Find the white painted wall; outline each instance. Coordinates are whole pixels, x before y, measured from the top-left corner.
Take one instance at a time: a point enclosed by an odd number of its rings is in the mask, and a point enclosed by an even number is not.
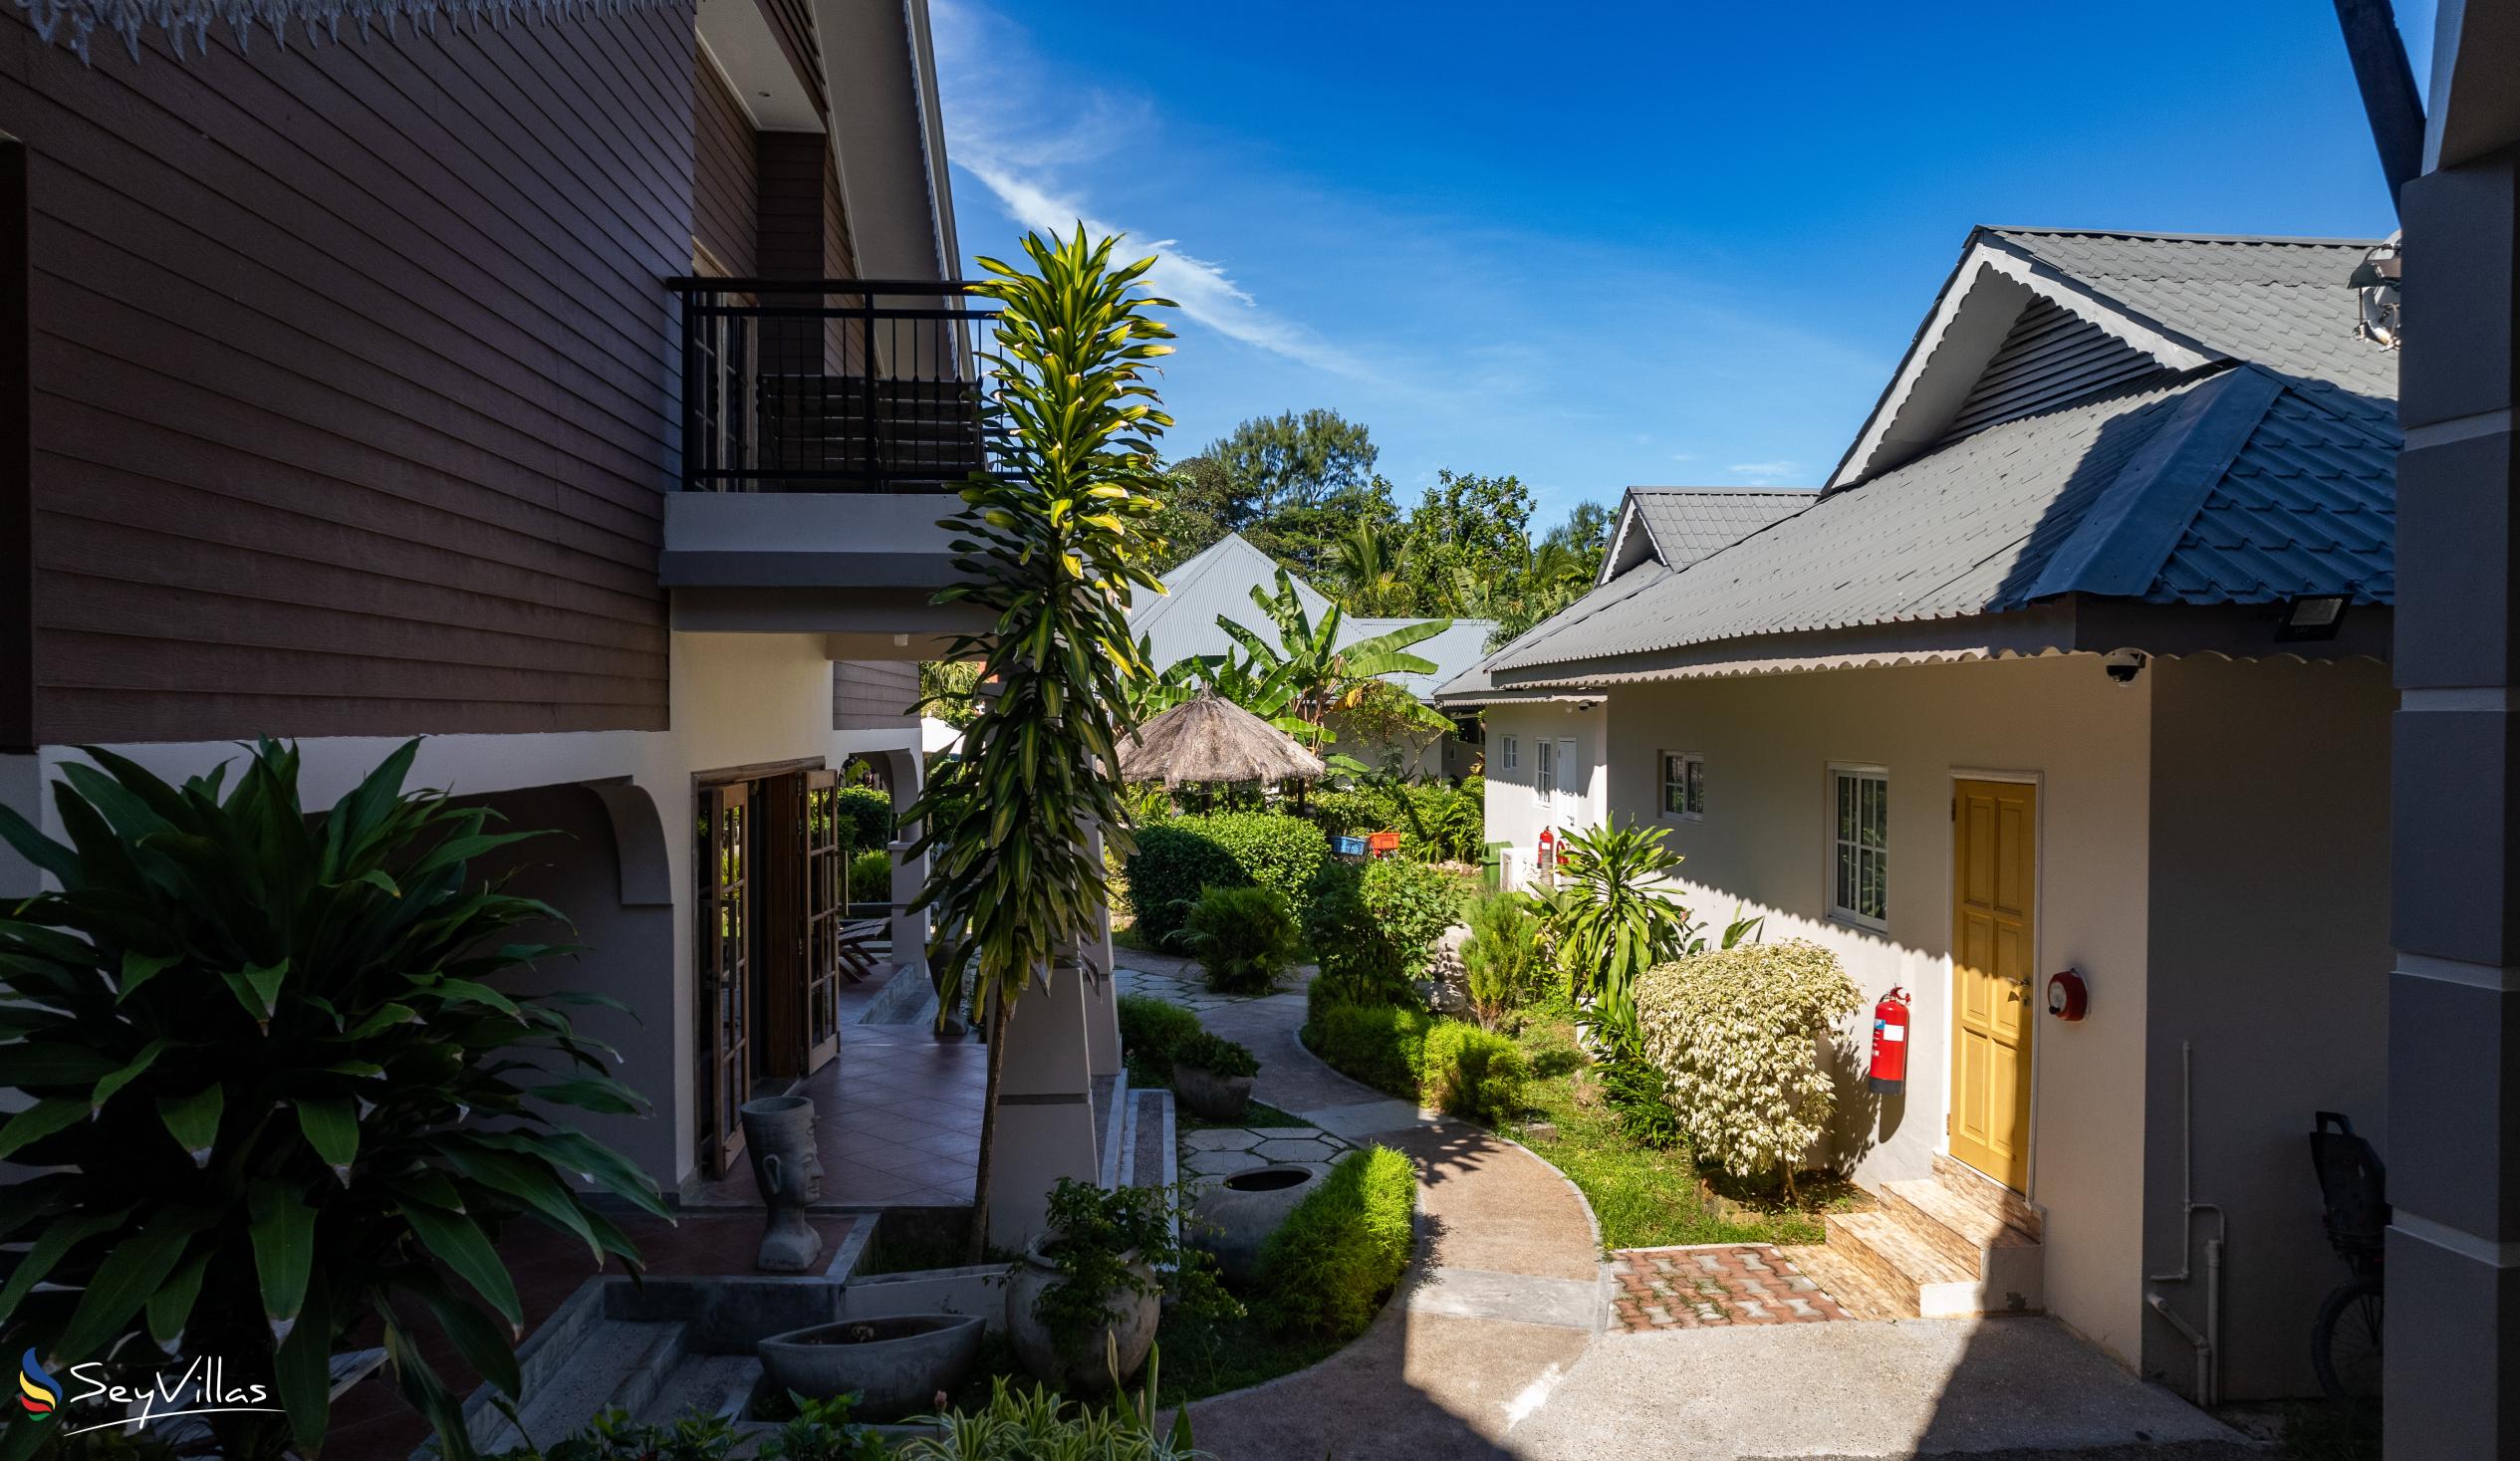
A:
[[[2081,969],[2095,987],[2093,1016],[2075,1027],[2041,1018],[2036,1032],[2031,1199],[2049,1211],[2045,1290],[2050,1311],[2132,1365],[2141,1335],[2141,1165],[2143,1143],[2150,684],[2112,685],[2095,655],[1626,685],[1610,693],[1607,712],[1608,811],[1671,828],[1666,845],[1686,858],[1679,891],[1703,920],[1718,927],[1738,910],[1767,915],[1764,938],[1808,937],[1837,951],[1865,999],[1846,1035],[1859,1054],[1869,1042],[1871,1004],[1894,984],[1912,992],[1910,1076],[1904,1096],[1877,1101],[1855,1078],[1842,1083],[1843,1150],[1868,1182],[1927,1174],[1946,1137],[1952,779],[1965,772],[2035,775],[2041,783],[2040,901],[2036,931],[2040,970]],[[1887,766],[1890,785],[1888,932],[1855,927],[1827,915],[1830,762]],[[1706,817],[1697,822],[1661,817],[1658,758],[1667,749],[1706,756]],[[1501,791],[1491,769],[1490,815],[1525,840],[1530,795]],[[1509,719],[1539,728],[1567,723],[1560,711],[1522,709],[1490,717],[1491,737]]]
[[[1561,825],[1560,805],[1534,791],[1541,740],[1576,742],[1582,800],[1579,827],[1597,822],[1610,786],[1606,734],[1609,718],[1602,701],[1509,702],[1489,707],[1484,718],[1486,840],[1510,842],[1521,865],[1529,866],[1541,830]],[[1506,738],[1516,741],[1518,765],[1505,767]]]
[[[823,634],[672,634],[668,731],[437,736],[424,739],[408,783],[469,796],[566,783],[628,777],[651,798],[662,826],[673,890],[673,1009],[637,1011],[652,1027],[669,1021],[673,1036],[667,1071],[622,1071],[623,1077],[657,1102],[657,1118],[674,1127],[675,1171],[655,1174],[669,1183],[693,1169],[691,1102],[694,974],[692,873],[693,776],[709,770],[824,757],[836,766],[842,737],[832,729],[832,671]],[[302,794],[310,811],[321,811],[357,785],[403,737],[339,737],[301,741]],[[0,797],[52,836],[63,835],[45,784],[67,760],[82,759],[75,747],[47,746],[34,757],[0,758]],[[161,742],[109,747],[170,780],[199,774],[243,754],[233,742]],[[32,869],[14,858],[0,869],[0,893],[32,890]]]

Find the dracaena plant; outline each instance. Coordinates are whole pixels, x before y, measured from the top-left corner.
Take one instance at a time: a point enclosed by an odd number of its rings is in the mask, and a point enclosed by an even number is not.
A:
[[[1680,956],[1692,931],[1689,912],[1658,887],[1682,859],[1662,846],[1668,830],[1632,825],[1569,832],[1560,847],[1557,885],[1540,895],[1537,905],[1557,953],[1571,999],[1590,1005],[1606,1036],[1622,1049],[1635,1045],[1634,984],[1647,969]]]
[[[947,657],[976,660],[1000,688],[963,732],[963,758],[947,764],[909,815],[924,825],[912,852],[931,854],[930,878],[913,906],[934,910],[929,959],[942,978],[942,1009],[967,998],[991,1028],[970,1259],[984,1254],[1006,1020],[1022,991],[1099,932],[1107,895],[1104,857],[1093,844],[1097,827],[1123,856],[1131,850],[1116,770],[1118,738],[1130,723],[1130,685],[1145,671],[1125,617],[1131,591],[1162,592],[1147,563],[1159,544],[1148,523],[1159,508],[1155,442],[1169,422],[1144,374],[1170,335],[1137,285],[1154,260],[1115,266],[1113,238],[1089,245],[1082,226],[1069,242],[1029,235],[1023,242],[1031,273],[989,258],[974,293],[997,301],[991,390],[1009,425],[999,472],[974,480],[949,528],[959,582],[938,596],[985,611],[990,627],[957,639]]]
[[[533,834],[492,830],[492,813],[402,788],[418,743],[405,744],[319,819],[303,811],[296,749],[264,741],[228,785],[227,766],[176,787],[104,750],[65,766],[56,796],[64,843],[0,808],[0,835],[59,884],[0,912],[0,1083],[33,1098],[0,1127],[0,1156],[41,1170],[9,1192],[0,1242],[29,1244],[0,1288],[0,1348],[37,1350],[54,1370],[110,1357],[119,1383],[172,1360],[217,1356],[232,1380],[267,1383],[283,1413],[209,1415],[223,1456],[315,1455],[328,1427],[328,1360],[353,1329],[375,1321],[403,1393],[429,1419],[448,1455],[469,1456],[457,1404],[415,1345],[412,1322],[424,1315],[484,1376],[514,1395],[520,1299],[493,1245],[503,1222],[528,1215],[635,1268],[632,1244],[570,1184],[578,1176],[663,1217],[655,1187],[619,1155],[554,1118],[561,1107],[631,1112],[638,1099],[610,1076],[611,1047],[576,1033],[561,1006],[593,996],[502,994],[500,975],[566,950],[508,938],[523,925],[561,923],[556,911],[469,874],[470,860]],[[60,1416],[11,1426],[0,1457],[28,1456],[64,1424]]]

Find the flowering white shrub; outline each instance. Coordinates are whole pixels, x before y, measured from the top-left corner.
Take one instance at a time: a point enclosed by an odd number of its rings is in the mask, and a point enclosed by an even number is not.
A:
[[[1793,1167],[1825,1130],[1833,1105],[1833,1088],[1817,1057],[1822,1036],[1861,1005],[1861,996],[1833,953],[1809,941],[1793,940],[1702,953],[1651,968],[1636,986],[1636,1004],[1647,1057],[1668,1081],[1668,1095],[1682,1130],[1699,1160],[1716,1162],[1731,1174],[1748,1178],[1782,1171],[1790,1195]]]

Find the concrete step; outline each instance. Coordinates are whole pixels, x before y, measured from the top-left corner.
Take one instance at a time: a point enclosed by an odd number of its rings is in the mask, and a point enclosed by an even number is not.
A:
[[[2040,1213],[2024,1197],[1945,1153],[1936,1153],[1932,1159],[1935,1178],[1959,1199],[2014,1228],[2032,1243],[2040,1240],[2044,1230]]]
[[[1912,1304],[1914,1313],[1927,1319],[1979,1313],[1979,1276],[1974,1265],[1955,1261],[1938,1242],[1898,1211],[1879,1210],[1830,1215],[1827,1221],[1830,1247],[1892,1297]]]
[[[1966,1198],[1940,1179],[1907,1179],[1886,1182],[1878,1194],[1886,1208],[1898,1210],[1926,1228],[1956,1257],[1977,1264],[1987,1250],[2000,1247],[2033,1247],[2039,1241],[1999,1214]]]
[[[538,1385],[529,1384],[518,1412],[524,1433],[495,1410],[485,1412],[487,1423],[476,1422],[475,1440],[485,1452],[522,1446],[526,1437],[545,1449],[582,1429],[595,1414],[615,1407],[635,1415],[644,1412],[684,1355],[685,1324],[634,1322],[599,1318],[586,1325],[567,1354]]]
[[[1861,1320],[1887,1320],[1918,1317],[1912,1290],[1904,1297],[1883,1285],[1831,1244],[1781,1246],[1778,1251],[1852,1317]]]
[[[745,1411],[763,1372],[758,1358],[748,1354],[686,1354],[659,1386],[654,1396],[638,1415],[649,1423],[668,1423],[688,1415],[738,1417]]]

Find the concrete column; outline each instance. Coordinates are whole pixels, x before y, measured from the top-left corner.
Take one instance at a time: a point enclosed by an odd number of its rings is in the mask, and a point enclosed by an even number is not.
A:
[[[1085,1018],[1090,1075],[1098,1079],[1117,1075],[1123,1066],[1117,1012],[1117,988],[1112,976],[1117,962],[1111,931],[1110,909],[1107,901],[1099,913],[1095,933],[1089,936],[1080,952],[1089,974],[1085,990],[1086,1009]],[[1098,829],[1089,832],[1092,854],[1099,862],[1104,852],[1104,840]]]
[[[916,839],[915,827],[907,822],[896,822],[895,840],[887,848],[892,860],[890,933],[893,960],[905,971],[923,971],[930,918],[928,911],[906,912],[906,905],[915,900],[925,885],[929,867],[927,854],[911,858],[907,851]],[[915,751],[884,751],[896,819],[917,801],[923,790],[923,761]]]
[[[1101,1169],[1091,1096],[1092,1081],[1087,1030],[1087,982],[1083,970],[1072,965],[1053,968],[1046,988],[1035,984],[1016,1003],[1006,1032],[989,1201],[991,1242],[1018,1249],[1042,1231],[1049,1191],[1061,1176],[1094,1183]]]
[[[2520,346],[2514,307],[2520,284],[2520,154],[2509,151],[2417,178],[2400,195],[2406,242],[2400,415],[2407,436],[2399,462],[2395,677],[2402,694],[2393,753],[2394,941],[2399,952],[2391,981],[2389,1162],[2395,1221],[2389,1236],[2386,1449],[2393,1459],[2520,1455],[2520,730],[2511,695],[2520,667],[2514,612],[2520,570],[2513,502],[2520,475],[2513,424]]]

